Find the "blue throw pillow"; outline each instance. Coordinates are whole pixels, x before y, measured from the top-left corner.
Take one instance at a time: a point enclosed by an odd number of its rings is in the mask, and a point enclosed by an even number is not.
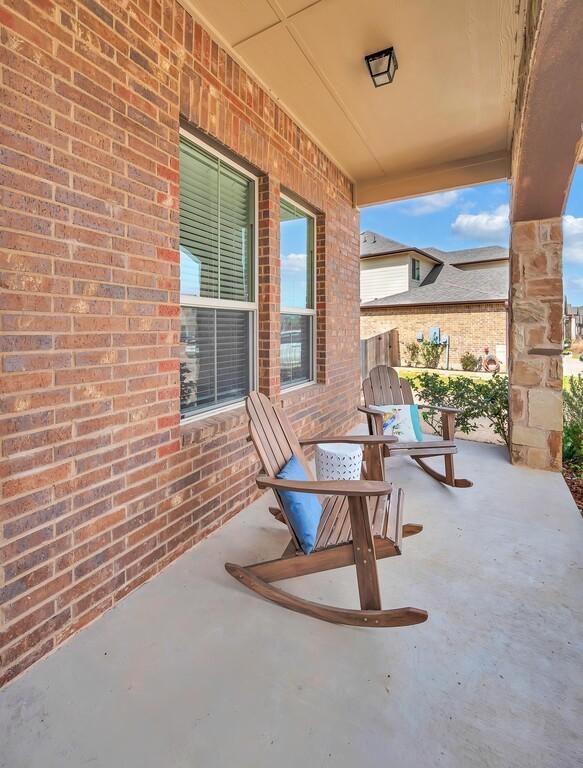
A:
[[[278,493],[289,521],[304,553],[309,554],[313,550],[322,513],[322,507],[316,495],[294,491],[278,490]],[[309,479],[299,459],[294,454],[292,457],[277,475],[278,479],[295,480],[301,481]]]

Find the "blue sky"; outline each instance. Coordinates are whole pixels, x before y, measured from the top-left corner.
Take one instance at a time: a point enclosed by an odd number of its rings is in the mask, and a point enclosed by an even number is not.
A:
[[[361,209],[361,230],[373,230],[404,243],[422,248],[432,246],[447,250],[496,244],[508,247],[509,230],[508,221],[509,187],[506,181],[455,190]],[[572,184],[565,212],[564,227],[564,266],[565,290],[570,303],[583,304],[583,167],[579,166]]]
[[[297,218],[290,220],[282,221],[280,231],[281,277],[281,306],[289,308],[306,308],[307,290],[307,245],[308,231],[306,218]]]

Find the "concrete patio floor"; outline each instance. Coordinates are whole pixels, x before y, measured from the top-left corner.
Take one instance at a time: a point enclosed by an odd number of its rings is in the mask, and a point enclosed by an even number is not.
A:
[[[412,605],[430,611],[426,624],[402,629],[371,630],[334,626],[292,613],[263,601],[236,583],[222,568],[225,560],[243,563],[279,555],[286,543],[286,531],[267,514],[267,495],[0,693],[0,765],[4,768],[228,768],[351,766],[418,768],[569,768],[583,765],[581,672],[583,668],[583,522],[560,475],[509,466],[501,447],[463,441],[457,463],[462,475],[475,479],[475,488],[454,490],[438,485],[406,458],[392,461],[392,479],[406,490],[405,520],[424,523],[424,533],[405,542],[404,556],[380,562],[384,607]],[[289,590],[327,603],[357,606],[356,574],[348,568],[282,583]]]

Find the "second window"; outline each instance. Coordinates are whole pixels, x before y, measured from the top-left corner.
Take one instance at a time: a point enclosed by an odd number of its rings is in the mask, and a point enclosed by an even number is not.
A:
[[[281,362],[281,388],[294,386],[312,381],[314,377],[315,321],[314,280],[314,217],[301,207],[286,198],[281,198],[280,210],[281,332],[280,358]]]

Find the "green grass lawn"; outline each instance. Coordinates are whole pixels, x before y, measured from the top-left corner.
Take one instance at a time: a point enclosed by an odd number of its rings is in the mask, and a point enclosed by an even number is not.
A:
[[[431,373],[446,377],[455,376],[461,376],[476,379],[490,378],[493,375],[486,372],[469,372],[461,370],[449,370],[437,368],[435,369],[418,367],[414,368],[408,367],[397,367],[396,369],[401,377],[411,379],[423,373]]]
[[[413,379],[422,373],[431,373],[436,374],[442,377],[461,376],[474,379],[483,378],[489,378],[493,375],[485,372],[469,372],[457,370],[434,369],[424,368],[396,367],[400,377],[408,379]],[[570,376],[563,376],[563,389],[570,389]],[[499,375],[507,375],[505,371]]]

